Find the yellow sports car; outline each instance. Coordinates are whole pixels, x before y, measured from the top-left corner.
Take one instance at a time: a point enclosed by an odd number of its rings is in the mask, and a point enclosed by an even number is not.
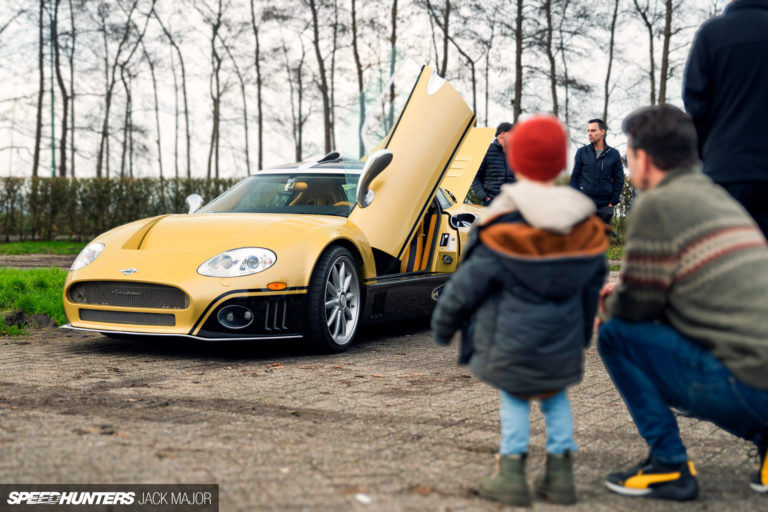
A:
[[[462,202],[495,132],[491,128],[476,128],[474,114],[450,84],[423,66],[400,104],[389,99],[391,126],[362,162],[332,153],[319,160],[258,171],[200,209],[193,199],[189,214],[166,215],[132,222],[100,235],[79,254],[67,276],[63,297],[69,328],[97,331],[110,335],[134,334],[190,337],[205,340],[251,340],[304,337],[322,351],[343,351],[353,340],[359,325],[430,314],[442,286],[456,267],[470,226],[483,209]]]

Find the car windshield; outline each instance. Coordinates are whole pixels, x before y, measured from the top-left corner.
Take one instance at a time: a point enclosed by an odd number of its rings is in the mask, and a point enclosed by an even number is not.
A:
[[[356,189],[359,173],[342,173],[326,174],[297,172],[292,172],[276,174],[268,173],[253,175],[243,180],[201,209],[196,213],[282,213],[348,216],[355,203]]]

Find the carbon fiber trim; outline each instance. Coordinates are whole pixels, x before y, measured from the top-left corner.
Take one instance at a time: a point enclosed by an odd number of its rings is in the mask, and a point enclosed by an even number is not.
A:
[[[176,325],[176,319],[174,314],[156,313],[110,311],[87,309],[79,309],[79,316],[82,321],[111,323],[116,324],[122,324],[172,327]]]

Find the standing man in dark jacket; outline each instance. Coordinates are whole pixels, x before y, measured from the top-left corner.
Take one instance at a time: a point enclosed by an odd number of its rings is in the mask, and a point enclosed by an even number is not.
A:
[[[692,117],[697,130],[699,154],[703,162],[703,171],[732,195],[755,219],[764,235],[768,237],[768,132],[768,0],[739,0],[730,2],[723,15],[712,18],[701,26],[693,43],[686,67],[683,86],[683,100],[687,111]]]
[[[471,188],[486,206],[499,194],[501,185],[515,182],[515,176],[508,164],[506,156],[507,146],[507,139],[514,124],[503,122],[497,126],[495,139],[491,144],[479,168]]]
[[[619,203],[624,181],[624,173],[619,152],[605,143],[606,125],[601,119],[593,119],[588,122],[587,133],[590,144],[581,147],[576,153],[574,166],[570,181],[572,187],[582,192],[593,200],[597,208],[597,215],[609,225],[613,214],[613,208]]]

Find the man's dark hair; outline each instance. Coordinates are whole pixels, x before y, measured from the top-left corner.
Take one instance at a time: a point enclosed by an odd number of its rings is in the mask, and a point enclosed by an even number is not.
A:
[[[600,130],[607,130],[607,128],[603,120],[598,118],[588,120],[588,124],[595,123],[597,123]]]
[[[679,167],[686,167],[694,165],[698,161],[697,138],[696,131],[691,117],[678,108],[667,104],[640,108],[625,118],[622,124],[622,130],[628,137],[628,146],[634,150],[642,149],[647,153],[655,166],[664,171]]]
[[[495,135],[497,137],[500,133],[505,132],[506,132],[512,129],[514,125],[512,123],[506,122],[501,122],[497,127]]]

